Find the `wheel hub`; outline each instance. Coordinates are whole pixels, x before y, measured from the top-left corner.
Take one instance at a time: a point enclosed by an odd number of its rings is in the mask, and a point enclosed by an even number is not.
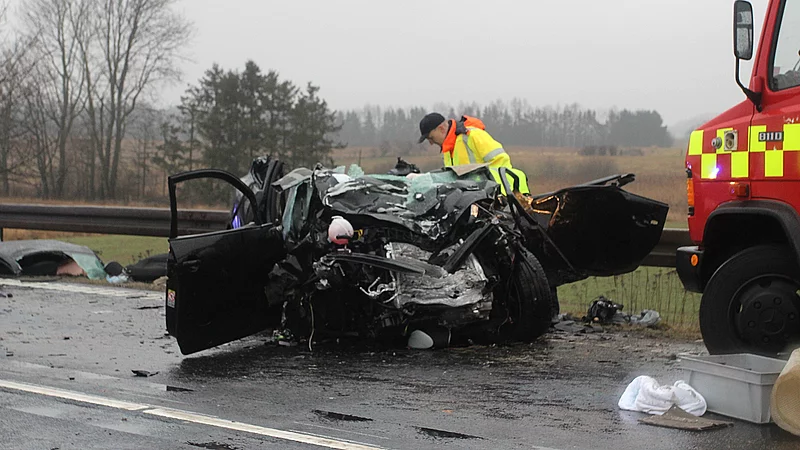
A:
[[[800,337],[800,311],[797,306],[798,300],[798,286],[788,280],[774,277],[764,277],[750,283],[741,290],[738,296],[741,308],[738,313],[737,326],[740,335],[745,342],[763,348],[779,351],[792,341]]]

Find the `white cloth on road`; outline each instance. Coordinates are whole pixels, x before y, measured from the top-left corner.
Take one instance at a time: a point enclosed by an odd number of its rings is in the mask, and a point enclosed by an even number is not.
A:
[[[674,385],[667,385],[661,386],[654,378],[647,376],[639,376],[628,385],[618,402],[618,406],[624,410],[636,411],[659,415],[663,414],[674,404],[692,415],[701,416],[706,412],[707,404],[702,395],[682,380],[676,381]]]

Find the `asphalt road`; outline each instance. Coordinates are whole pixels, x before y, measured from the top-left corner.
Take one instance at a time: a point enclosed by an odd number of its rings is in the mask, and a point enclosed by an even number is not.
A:
[[[535,344],[494,347],[475,346],[434,351],[380,348],[357,342],[324,342],[312,347],[281,347],[262,335],[191,356],[182,356],[174,340],[165,334],[163,301],[160,293],[113,288],[47,283],[31,284],[0,280],[13,298],[0,298],[0,448],[28,449],[163,448],[255,449],[260,448],[423,448],[676,449],[800,449],[800,440],[772,425],[757,425],[735,420],[731,428],[693,433],[638,424],[647,415],[619,410],[616,402],[627,384],[637,375],[649,375],[666,384],[684,377],[674,356],[683,352],[703,352],[702,344],[646,337],[640,333],[617,331],[576,335],[554,331]],[[149,377],[134,376],[133,370],[149,372]]]

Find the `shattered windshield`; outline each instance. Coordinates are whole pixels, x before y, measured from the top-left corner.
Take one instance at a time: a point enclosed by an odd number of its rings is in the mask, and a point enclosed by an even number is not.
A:
[[[488,171],[484,167],[459,175],[450,169],[422,174],[414,178],[384,174],[366,175],[360,167],[353,165],[347,169],[343,166],[335,169],[319,169],[313,172],[307,169],[296,169],[274,184],[280,189],[290,189],[283,217],[284,235],[297,238],[300,232],[314,193],[303,186],[310,186],[312,178],[322,205],[332,211],[349,217],[362,216],[364,220],[375,220],[400,226],[434,239],[444,236],[472,203],[493,198],[497,185],[489,177]]]

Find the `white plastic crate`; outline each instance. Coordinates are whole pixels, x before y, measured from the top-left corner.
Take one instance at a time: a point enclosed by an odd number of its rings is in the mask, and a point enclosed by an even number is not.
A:
[[[750,354],[732,354],[728,355],[698,356],[680,355],[681,367],[688,372],[686,379],[687,383],[699,392],[707,401],[708,411],[759,424],[770,422],[770,396],[774,384],[787,361]]]

